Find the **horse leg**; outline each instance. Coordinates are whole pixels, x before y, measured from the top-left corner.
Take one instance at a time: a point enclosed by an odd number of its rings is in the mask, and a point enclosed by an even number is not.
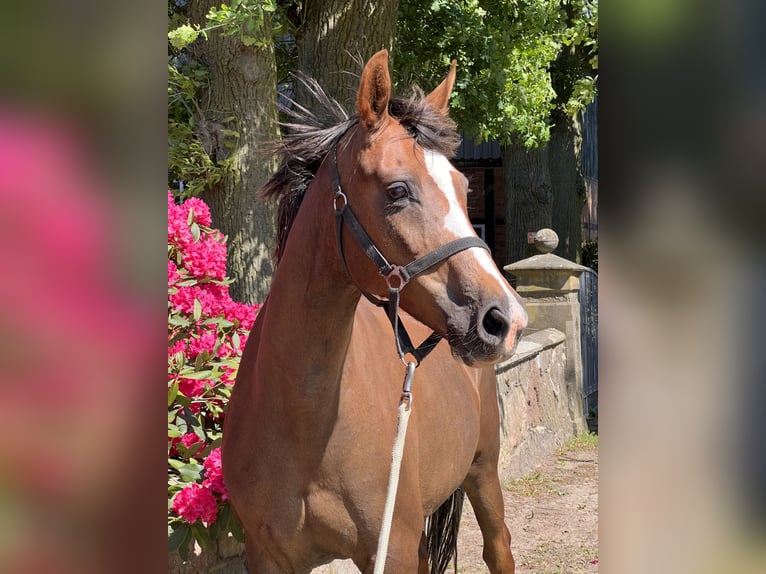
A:
[[[245,546],[247,561],[247,573],[252,574],[283,574],[287,572],[294,574],[309,574],[311,568],[296,565],[294,556],[289,556],[284,549],[280,549],[274,542],[268,528],[260,527],[262,536],[257,543],[253,537],[246,533]]]
[[[501,488],[495,464],[484,464],[477,460],[464,483],[463,487],[473,507],[483,538],[483,558],[488,567],[491,574],[513,574],[515,570],[515,564],[510,547],[511,537],[504,521],[504,502]]]
[[[406,573],[429,574],[428,560],[425,551],[425,541],[422,529],[423,519],[422,515],[418,515],[416,520],[404,522],[395,518],[392,527],[389,542],[387,557],[382,557],[385,561],[385,573]],[[365,574],[373,574],[377,558],[374,549],[368,559],[361,563],[355,561],[358,568]],[[377,539],[373,546],[377,549]]]
[[[247,560],[247,572],[250,574],[278,574],[283,571],[279,566],[272,561],[254,544],[250,540],[246,540],[245,544]]]

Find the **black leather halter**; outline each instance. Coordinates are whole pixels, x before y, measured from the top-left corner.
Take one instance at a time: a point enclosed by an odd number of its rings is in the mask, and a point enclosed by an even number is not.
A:
[[[473,247],[489,250],[485,242],[476,236],[465,237],[452,241],[417,259],[404,266],[391,264],[375,245],[354,214],[343,191],[337,164],[337,142],[331,152],[333,189],[333,205],[336,218],[336,227],[337,241],[341,262],[348,277],[353,281],[346,262],[343,248],[342,231],[344,223],[367,255],[376,266],[388,285],[389,299],[384,300],[360,289],[363,295],[375,305],[384,308],[393,328],[397,354],[406,365],[405,354],[410,354],[417,360],[417,366],[435,347],[443,336],[434,332],[417,347],[414,346],[404,326],[400,321],[398,315],[400,291],[413,278],[457,253]]]

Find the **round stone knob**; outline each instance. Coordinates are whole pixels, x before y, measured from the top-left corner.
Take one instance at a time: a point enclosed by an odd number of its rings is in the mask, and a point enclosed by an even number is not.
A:
[[[558,235],[551,229],[547,228],[543,228],[536,233],[534,243],[538,251],[542,253],[549,253],[555,250],[558,245],[559,241]]]

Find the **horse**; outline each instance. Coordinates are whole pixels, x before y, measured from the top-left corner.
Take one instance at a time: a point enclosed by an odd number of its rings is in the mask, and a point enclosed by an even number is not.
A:
[[[392,97],[387,50],[379,51],[365,64],[359,82],[355,114],[348,116],[333,102],[322,117],[296,105],[294,115],[317,121],[292,124],[281,145],[282,164],[261,191],[265,197],[279,199],[276,265],[272,286],[245,346],[225,420],[222,448],[224,478],[235,514],[243,526],[250,573],[306,573],[337,558],[350,558],[362,573],[372,573],[377,561],[383,560],[387,573],[444,572],[455,550],[440,525],[458,526],[463,492],[469,497],[483,536],[483,558],[492,574],[515,572],[497,467],[499,452],[499,409],[493,364],[510,356],[528,319],[520,299],[498,271],[485,244],[477,237],[467,215],[467,180],[449,162],[460,140],[447,109],[456,74],[454,61],[444,82],[426,96],[420,91],[407,98]],[[412,383],[411,410],[386,556],[376,556],[397,424],[403,364],[419,364]],[[425,339],[417,348],[410,342]]]

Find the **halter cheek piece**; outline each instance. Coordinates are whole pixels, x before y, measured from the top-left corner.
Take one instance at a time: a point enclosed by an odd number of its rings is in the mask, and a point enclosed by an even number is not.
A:
[[[389,300],[384,300],[364,291],[361,293],[374,305],[384,308],[393,328],[397,353],[406,366],[405,354],[411,354],[416,360],[418,365],[435,347],[443,336],[434,332],[417,347],[414,346],[404,326],[400,321],[398,315],[400,290],[413,278],[457,253],[473,247],[489,250],[485,242],[476,236],[459,238],[444,245],[404,266],[390,264],[371,239],[355,216],[342,189],[337,163],[336,143],[331,152],[333,189],[333,206],[336,218],[336,234],[340,258],[346,274],[351,277],[344,255],[342,233],[344,223],[367,255],[376,266],[388,285]]]

